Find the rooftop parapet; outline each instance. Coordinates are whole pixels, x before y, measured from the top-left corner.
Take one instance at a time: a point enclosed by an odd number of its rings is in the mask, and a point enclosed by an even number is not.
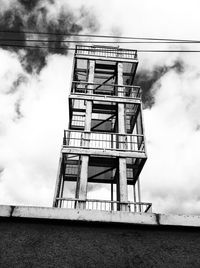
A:
[[[172,226],[176,227],[180,226],[184,227],[200,227],[200,216],[194,215],[173,215],[150,213],[128,213],[125,211],[105,211],[93,210],[71,209],[56,208],[44,207],[22,206],[16,206],[0,205],[0,218],[20,219],[32,219],[61,220],[70,221],[89,222],[120,223],[137,224],[141,225],[164,226]],[[183,236],[182,239],[183,242]]]

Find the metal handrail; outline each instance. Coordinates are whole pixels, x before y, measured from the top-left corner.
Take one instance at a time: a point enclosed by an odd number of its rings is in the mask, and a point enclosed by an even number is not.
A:
[[[145,152],[144,136],[143,135],[135,134],[121,134],[117,133],[97,132],[86,131],[72,130],[64,130],[64,132],[63,145],[67,147],[80,148],[85,148],[105,150],[113,150],[128,151]]]
[[[126,134],[128,133],[123,134],[115,133],[101,132],[94,132],[83,130],[84,131],[74,130],[64,130],[64,132],[82,132],[86,133],[99,134],[115,135],[124,136],[131,136],[140,137],[144,137],[144,135],[140,134]]]
[[[139,86],[129,85],[125,85],[111,84],[103,84],[103,86],[113,86],[120,87],[135,88],[142,88]],[[74,81],[76,80],[72,81],[72,83],[78,83],[90,85],[97,85],[97,86],[102,84],[100,83],[95,83],[84,81]]]
[[[126,85],[110,84],[92,83],[77,81],[73,81],[72,84],[71,93],[74,94],[74,93],[78,94],[97,95],[106,95],[107,92],[109,96],[119,96],[123,98],[132,98],[141,99],[141,88],[138,86]],[[99,93],[95,93],[96,89],[97,91]],[[101,94],[101,91],[105,93]]]
[[[130,202],[132,201],[124,202],[108,200],[88,199],[68,198],[63,198],[65,197],[62,198],[56,198],[57,202],[60,202],[60,207],[66,208],[70,208],[74,209],[79,208],[81,207],[77,204],[85,204],[84,209],[96,210],[107,211],[116,211],[120,210],[120,206],[125,206],[127,209],[124,211],[131,212],[142,212],[146,213],[148,212],[152,212],[152,203],[142,202]]]

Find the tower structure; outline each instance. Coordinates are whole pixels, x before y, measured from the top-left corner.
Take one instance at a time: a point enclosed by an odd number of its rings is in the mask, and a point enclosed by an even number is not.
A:
[[[64,131],[63,144],[60,157],[53,206],[58,207],[81,209],[115,210],[120,211],[147,212],[151,210],[151,203],[147,203],[141,202],[140,184],[139,176],[147,158],[142,115],[141,88],[133,85],[138,63],[137,50],[123,49],[116,47],[94,46],[83,46],[77,45],[75,50],[71,90],[69,97],[69,129]],[[98,199],[89,199],[88,196],[90,186],[95,184],[99,186],[103,185],[109,195]]]

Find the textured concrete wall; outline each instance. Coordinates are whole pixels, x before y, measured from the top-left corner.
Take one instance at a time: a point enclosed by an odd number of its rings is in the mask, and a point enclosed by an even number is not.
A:
[[[46,267],[130,267],[200,267],[200,228],[169,226],[155,226],[136,224],[96,223],[76,221],[39,219],[12,218],[0,217],[0,267]]]

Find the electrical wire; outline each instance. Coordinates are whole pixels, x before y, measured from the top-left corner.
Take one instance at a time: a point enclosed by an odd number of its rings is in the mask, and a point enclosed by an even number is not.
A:
[[[94,41],[86,40],[56,40],[38,39],[1,39],[0,37],[0,43],[1,41],[6,42],[22,42],[20,41],[27,42],[46,43],[88,43],[97,44],[95,43],[105,44],[109,43],[114,44],[124,43],[125,44],[133,44],[137,43],[142,44],[169,44],[167,43],[173,44],[177,44],[175,43],[182,44],[180,43],[187,44],[199,44],[200,42],[200,41],[98,41],[92,40]]]
[[[74,47],[54,47],[45,45],[41,45],[41,43],[47,43],[72,44],[70,43],[76,44],[80,44],[78,43],[85,44],[99,44],[97,43],[104,44],[110,43],[115,44],[124,43],[129,44],[133,43],[149,44],[153,43],[154,44],[169,44],[167,43],[176,44],[176,43],[180,44],[184,43],[189,44],[199,44],[200,40],[171,39],[161,38],[147,38],[120,36],[103,35],[79,34],[66,34],[62,33],[42,32],[20,31],[2,31],[1,29],[0,33],[12,33],[37,34],[43,35],[45,34],[57,36],[70,36],[101,38],[130,39],[135,41],[111,41],[87,40],[58,40],[36,39],[28,39],[4,38],[0,38],[0,46],[3,47],[29,48],[32,49],[46,49],[58,51],[60,50],[64,51],[75,50],[77,49]],[[139,52],[166,53],[173,52],[182,53],[196,53],[200,52],[200,50],[174,49],[140,49],[136,51]],[[40,43],[40,45],[18,44],[13,44],[13,42],[17,42],[36,43],[36,44]],[[117,50],[115,48],[108,47],[105,52],[112,52]],[[136,41],[137,40],[146,40],[144,41]],[[85,49],[87,52],[87,45]],[[96,51],[99,49],[97,48],[94,50]],[[4,43],[8,41],[10,43]]]
[[[47,35],[62,36],[69,36],[84,37],[103,38],[122,39],[137,40],[141,40],[164,41],[168,41],[187,42],[200,42],[200,40],[181,39],[158,38],[146,37],[136,37],[124,36],[106,35],[89,34],[85,34],[67,33],[58,33],[48,32],[30,31],[21,31],[5,30],[1,30],[0,33],[4,33],[25,34]]]
[[[25,45],[7,44],[0,44],[0,47],[8,47],[25,48],[42,49],[60,50],[64,50],[69,51],[67,50],[74,51],[76,50],[76,48],[60,47],[60,48],[45,46],[37,46]],[[143,50],[137,49],[139,50],[135,50],[135,51],[143,53],[147,52],[154,53],[154,52],[159,53],[167,53],[171,52],[178,53],[199,53],[200,51],[200,50],[157,50],[147,49]],[[116,50],[112,49],[107,49],[106,52],[116,52]],[[103,50],[94,50],[97,52]],[[85,49],[86,50],[84,51],[88,51],[88,49]],[[83,49],[81,49],[81,50],[85,50]]]
[[[192,53],[199,53],[200,51],[200,50],[158,50],[154,49],[156,50],[152,50],[148,49],[144,50],[140,49],[142,50],[137,50],[137,52],[141,52],[141,53],[145,52],[149,52],[164,53],[170,53],[168,52],[172,53],[170,52],[174,53],[172,52],[177,53],[189,53],[187,52]]]
[[[44,46],[37,46],[27,45],[7,44],[0,44],[0,47],[10,47],[23,48],[27,48],[40,49],[44,48],[47,49],[62,50],[69,50],[69,48],[65,47],[67,48],[59,48]],[[75,48],[72,49],[71,47],[70,50],[75,50]]]

